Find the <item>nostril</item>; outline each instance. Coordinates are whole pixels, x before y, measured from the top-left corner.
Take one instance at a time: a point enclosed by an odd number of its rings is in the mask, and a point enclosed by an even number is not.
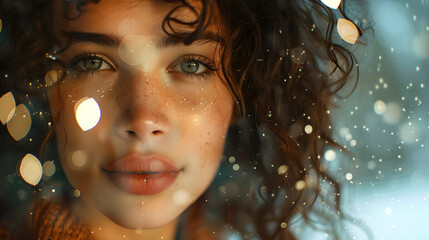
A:
[[[158,130],[156,130],[152,132],[153,135],[157,135],[162,134],[162,131]]]
[[[138,135],[133,131],[129,130],[128,129],[127,134],[134,137]]]

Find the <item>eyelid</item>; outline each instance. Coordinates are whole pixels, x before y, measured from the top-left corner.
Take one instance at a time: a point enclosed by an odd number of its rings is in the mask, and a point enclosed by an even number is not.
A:
[[[176,72],[174,68],[180,64],[180,62],[194,60],[198,62],[206,68],[206,70],[212,71],[213,72],[218,70],[215,65],[213,61],[206,57],[201,55],[189,54],[180,57],[174,61],[173,62],[172,64],[168,66],[166,71],[169,72]],[[195,73],[192,75],[197,75],[202,74],[207,71],[204,71],[200,73]]]
[[[87,58],[95,57],[99,58],[105,63],[111,67],[111,69],[98,69],[101,70],[117,70],[116,64],[108,57],[102,54],[97,53],[93,53],[87,52],[89,53],[84,53],[76,56],[71,60],[70,61],[69,67],[73,67],[77,65],[79,63]],[[92,70],[88,70],[82,69],[82,71],[90,71]],[[99,70],[95,70],[93,71],[97,71]]]

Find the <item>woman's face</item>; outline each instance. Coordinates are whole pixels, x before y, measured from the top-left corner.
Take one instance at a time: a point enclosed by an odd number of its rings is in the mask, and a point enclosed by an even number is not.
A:
[[[162,21],[173,5],[158,1],[128,1],[104,0],[96,4],[88,4],[80,17],[75,20],[62,19],[61,28],[73,43],[57,57],[65,64],[69,72],[64,80],[50,89],[50,103],[56,125],[56,134],[62,165],[71,184],[78,190],[89,210],[86,217],[91,220],[94,212],[100,213],[119,225],[129,228],[155,228],[171,222],[197,199],[207,188],[217,172],[232,111],[233,101],[218,72],[219,67],[218,43],[210,36],[218,33],[215,25],[208,28],[202,39],[188,46],[168,38],[162,29]],[[185,10],[175,15],[192,21],[192,13]],[[92,119],[99,107],[101,116],[98,123]],[[91,106],[86,111],[82,106]]]

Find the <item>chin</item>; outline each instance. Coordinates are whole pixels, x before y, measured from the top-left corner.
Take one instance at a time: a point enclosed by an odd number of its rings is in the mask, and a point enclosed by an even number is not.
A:
[[[124,228],[136,230],[134,229],[151,229],[160,228],[168,224],[179,217],[181,212],[175,214],[163,212],[141,213],[135,211],[131,214],[124,214],[123,212],[119,214],[106,214],[107,217],[114,223]]]
[[[99,200],[96,207],[101,214],[115,224],[127,229],[151,229],[163,227],[178,218],[185,209],[191,205],[191,203],[187,204],[179,205],[174,204],[168,194],[163,194],[151,197],[144,197],[134,196],[124,193],[116,192],[116,194],[109,194],[106,196],[111,196],[109,199],[103,198],[104,205]]]

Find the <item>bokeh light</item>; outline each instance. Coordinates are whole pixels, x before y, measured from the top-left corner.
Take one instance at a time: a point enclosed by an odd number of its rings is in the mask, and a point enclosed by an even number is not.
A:
[[[43,175],[48,176],[46,177],[50,177],[55,173],[56,169],[55,164],[51,161],[46,161],[43,165]]]
[[[17,141],[18,141],[25,137],[29,131],[31,127],[31,123],[32,123],[30,114],[27,108],[24,104],[20,104],[15,108],[15,113],[13,117],[7,124],[7,128],[11,136]]]
[[[384,211],[386,215],[389,215],[387,216],[392,215],[393,211],[392,208],[388,207],[386,207]]]
[[[384,113],[385,113],[386,109],[386,104],[381,100],[377,100],[374,104],[374,111],[376,114],[381,115]]]
[[[52,70],[48,71],[45,75],[45,83],[47,87],[48,85],[48,87],[53,85],[57,83],[59,76],[58,71],[56,70]]]
[[[412,46],[413,46],[413,50],[415,55],[421,58],[425,59],[429,58],[429,31],[425,31],[423,30],[419,35],[414,38]]]
[[[307,134],[311,134],[313,130],[313,127],[310,125],[306,125],[304,128],[305,133]]]
[[[40,162],[37,157],[29,153],[24,156],[24,157],[21,161],[19,171],[22,178],[25,181],[29,184],[34,186],[38,184],[42,176],[42,172],[43,172],[41,163]]]
[[[91,98],[85,97],[76,102],[75,109],[75,114],[76,120],[78,124],[83,131],[87,131],[95,127],[98,123],[101,117],[101,112],[100,108],[98,104],[94,98]]]
[[[305,181],[301,180],[300,180],[296,182],[295,185],[296,190],[300,191],[304,189],[306,186],[306,185]]]
[[[77,150],[70,154],[70,155],[67,162],[70,169],[71,168],[73,170],[79,170],[86,165],[87,161],[88,158],[86,153],[85,152],[81,150]]]
[[[173,195],[173,200],[175,204],[180,205],[184,205],[188,204],[191,200],[191,197],[188,191],[184,190],[177,190]]]
[[[338,32],[341,38],[345,41],[351,44],[357,43],[356,42],[359,36],[359,32],[358,29],[354,23],[346,19],[340,18],[338,19],[337,28]]]
[[[233,166],[233,170],[236,171],[238,171],[240,168],[239,164],[234,164]]]
[[[151,67],[147,64],[150,64],[155,61],[150,61],[156,56],[153,52],[157,50],[155,43],[151,40],[145,37],[138,35],[127,35],[122,38],[119,48],[119,55],[122,60],[129,65],[133,66],[142,65],[143,71],[147,72],[147,69]]]
[[[327,161],[331,161],[335,160],[336,156],[336,155],[335,151],[334,151],[330,149],[331,150],[327,150],[324,155],[324,157]]]
[[[15,101],[13,94],[10,92],[9,92],[5,94],[0,98],[0,121],[1,121],[3,125],[10,121],[15,113],[16,102]]]
[[[323,3],[327,6],[333,9],[337,9],[339,6],[341,2],[341,0],[321,0],[322,4]]]
[[[72,192],[72,195],[77,198],[78,197],[80,197],[80,191],[76,189]]]
[[[400,122],[402,118],[402,110],[399,104],[395,102],[390,102],[386,105],[386,109],[383,115],[383,119],[384,119],[386,123],[393,124],[391,125],[396,124]]]
[[[192,123],[195,125],[200,125],[202,123],[202,119],[201,115],[197,114],[196,114],[194,115],[193,115],[191,119],[192,119]]]
[[[348,180],[349,181],[353,179],[353,174],[351,173],[347,173],[345,176],[346,180]]]
[[[278,169],[278,174],[285,174],[288,170],[288,166],[286,165],[281,165]]]
[[[405,123],[401,125],[399,129],[399,136],[403,143],[407,144],[411,144],[416,142],[416,139],[418,139],[420,135],[420,131],[418,127],[415,124]]]

